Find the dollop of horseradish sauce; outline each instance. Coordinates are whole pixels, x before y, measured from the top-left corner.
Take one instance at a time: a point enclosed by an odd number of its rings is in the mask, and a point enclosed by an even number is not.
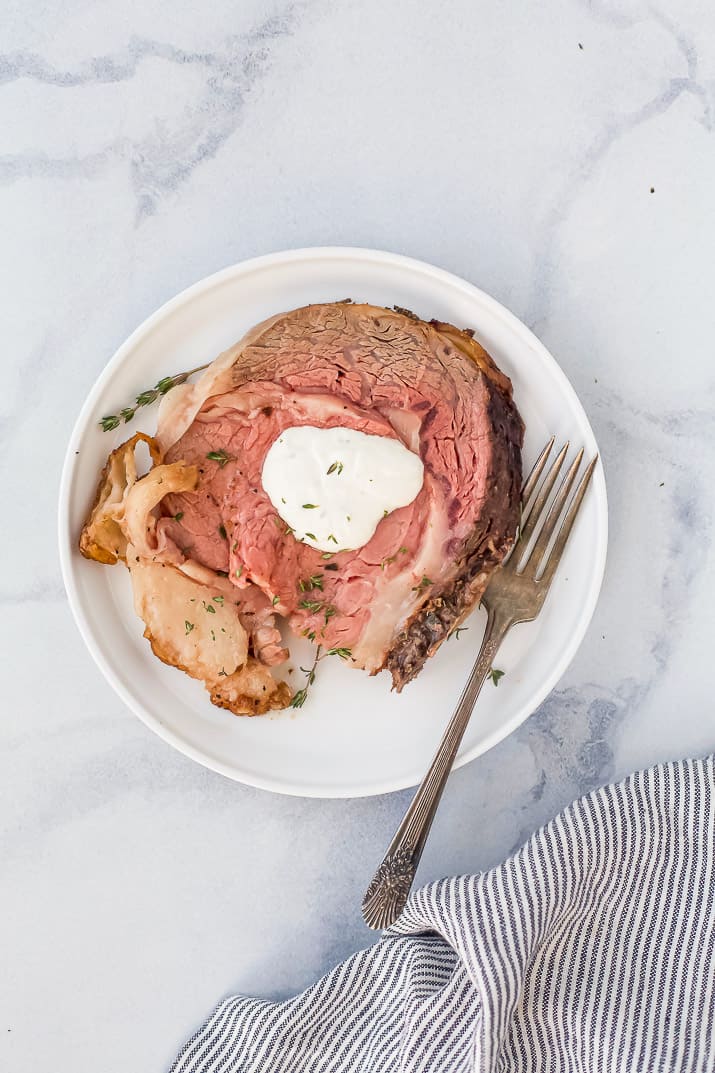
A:
[[[262,479],[264,489],[279,515],[293,531],[296,538],[323,552],[356,549],[368,543],[382,518],[413,501],[423,485],[424,469],[421,459],[398,440],[341,427],[327,429],[308,426],[286,428],[271,446],[264,461]]]

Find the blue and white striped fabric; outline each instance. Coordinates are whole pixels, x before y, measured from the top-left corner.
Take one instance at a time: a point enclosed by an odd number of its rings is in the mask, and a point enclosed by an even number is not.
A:
[[[474,1071],[558,1071],[562,1073],[666,1073],[715,1070],[715,760],[711,758],[657,767],[595,792],[573,804],[502,865],[482,875],[451,878],[427,886],[412,897],[399,922],[374,946],[357,954],[297,998],[276,1004],[237,996],[224,1001],[178,1056],[173,1073],[467,1073]]]

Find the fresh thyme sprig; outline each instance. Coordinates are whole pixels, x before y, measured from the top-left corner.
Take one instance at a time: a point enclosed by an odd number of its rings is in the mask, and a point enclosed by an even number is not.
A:
[[[153,388],[141,392],[136,396],[135,405],[123,407],[118,414],[107,415],[101,418],[99,424],[103,431],[111,431],[117,428],[122,421],[126,424],[133,419],[138,409],[152,404],[159,398],[165,395],[173,388],[187,381],[189,377],[209,366],[205,364],[187,371],[160,379]]]
[[[306,676],[306,685],[297,691],[291,701],[289,706],[293,708],[301,708],[304,704],[307,698],[309,689],[313,684],[315,680],[317,666],[319,662],[327,656],[337,656],[341,659],[346,660],[353,657],[350,649],[344,647],[332,648],[323,653],[322,645],[318,645],[312,666],[308,668],[300,667],[300,669]]]
[[[315,682],[316,670],[317,666],[321,658],[322,646],[318,645],[312,666],[308,669],[300,668],[306,676],[306,685],[296,692],[290,703],[290,707],[295,708],[301,708],[304,704],[307,698],[309,688]]]

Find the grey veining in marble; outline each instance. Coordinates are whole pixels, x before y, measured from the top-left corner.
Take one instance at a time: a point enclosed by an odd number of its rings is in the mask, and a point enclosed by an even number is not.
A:
[[[534,716],[500,747],[453,775],[422,863],[421,879],[489,867],[573,797],[634,767],[714,749],[713,670],[715,411],[713,264],[715,241],[715,13],[705,0],[666,3],[547,0],[542,4],[329,2],[112,3],[102,0],[7,0],[0,30],[0,284],[4,302],[0,430],[3,503],[1,606],[4,625],[0,840],[0,1067],[13,1073],[160,1070],[215,1001],[234,990],[269,996],[290,995],[373,937],[359,923],[360,894],[410,795],[341,802],[296,801],[244,788],[203,770],[155,739],[115,698],[84,650],[64,598],[54,543],[57,482],[65,443],[82,399],[113,350],[146,315],[179,289],[226,264],[275,249],[319,243],[390,248],[443,265],[495,295],[530,324],[557,357],[585,404],[603,451],[609,486],[612,542],[603,594],[588,636],[566,677]]]

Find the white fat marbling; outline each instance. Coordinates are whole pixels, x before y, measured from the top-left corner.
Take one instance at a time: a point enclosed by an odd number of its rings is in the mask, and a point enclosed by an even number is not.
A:
[[[187,284],[231,262],[273,250],[316,243],[389,248],[443,265],[490,291],[529,323],[558,358],[589,411],[603,452],[610,495],[611,543],[605,585],[594,622],[573,666],[540,711],[498,748],[453,775],[422,861],[421,880],[490,866],[571,798],[631,768],[715,748],[712,701],[714,417],[712,255],[715,244],[715,11],[708,4],[553,0],[537,5],[377,3],[265,0],[128,4],[11,0],[3,9],[0,76],[3,345],[2,349],[3,615],[0,807],[0,1067],[17,1073],[161,1070],[218,998],[235,990],[266,996],[289,995],[373,937],[360,923],[360,895],[409,798],[409,792],[365,801],[324,802],[276,797],[233,784],[175,753],[130,715],[96,671],[71,619],[59,577],[53,520],[62,452],[81,401],[114,349],[147,314]]]

